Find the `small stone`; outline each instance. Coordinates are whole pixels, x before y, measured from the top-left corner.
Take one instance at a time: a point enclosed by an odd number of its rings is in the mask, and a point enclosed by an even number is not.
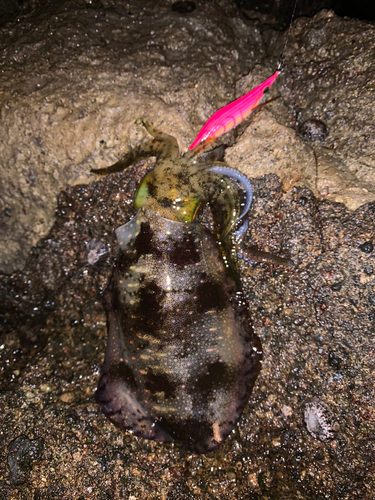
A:
[[[331,285],[331,289],[334,291],[340,291],[342,287],[343,283],[344,282],[336,282]]]
[[[27,477],[33,466],[34,461],[41,457],[44,445],[44,440],[41,438],[34,440],[30,440],[26,435],[20,435],[11,441],[8,446],[8,451],[9,453],[7,459],[13,485],[18,485],[26,481]]]
[[[46,384],[41,384],[40,386],[40,390],[45,393],[49,393],[53,391],[54,390],[53,386],[49,385],[51,384],[44,383]]]
[[[305,121],[299,125],[297,129],[297,133],[304,139],[308,141],[315,142],[324,142],[328,135],[328,128],[326,124],[322,121],[317,119],[312,118]]]
[[[290,417],[293,413],[292,407],[284,405],[281,409],[281,411],[284,417]]]
[[[342,361],[333,350],[328,353],[328,364],[332,367],[338,370],[341,367]]]
[[[371,241],[368,241],[359,246],[359,248],[362,252],[367,253],[372,253],[373,249],[373,245]]]
[[[59,397],[60,401],[64,402],[65,403],[71,403],[74,401],[75,397],[73,392],[66,392],[68,393],[64,393]]]

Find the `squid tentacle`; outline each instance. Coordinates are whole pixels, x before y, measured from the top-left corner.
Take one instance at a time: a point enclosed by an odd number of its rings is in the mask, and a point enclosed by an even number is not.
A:
[[[238,220],[244,217],[247,213],[251,205],[253,194],[252,186],[249,180],[245,175],[238,171],[232,168],[224,166],[215,166],[208,169],[209,171],[237,180],[243,187],[246,193],[246,198],[245,205],[240,214]]]

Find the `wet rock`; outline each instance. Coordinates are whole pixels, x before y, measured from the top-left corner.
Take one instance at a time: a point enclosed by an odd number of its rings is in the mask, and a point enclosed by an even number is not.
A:
[[[11,476],[12,484],[18,485],[26,481],[29,473],[33,466],[35,461],[41,457],[44,445],[44,440],[41,438],[34,440],[30,440],[24,435],[20,435],[10,442],[8,446],[8,454],[7,461]]]
[[[375,73],[371,58],[375,48],[375,34],[372,24],[357,20],[341,19],[329,11],[321,11],[313,19],[301,18],[296,20],[290,29],[283,70],[271,89],[272,95],[281,94],[282,98],[267,106],[250,118],[251,125],[241,134],[241,138],[228,153],[231,165],[250,175],[277,173],[283,181],[286,189],[295,184],[308,187],[317,195],[325,199],[344,203],[352,210],[375,199],[375,162],[372,145],[375,141],[374,130],[375,102],[373,98],[373,84]],[[255,67],[251,74],[239,83],[250,88],[260,83],[267,75],[262,68]],[[280,43],[275,43],[274,49],[270,35],[270,51],[276,57],[280,56]],[[362,35],[367,42],[362,44]]]
[[[304,139],[308,141],[315,142],[321,142],[325,141],[328,135],[328,128],[326,124],[320,120],[316,119],[312,119],[310,118],[299,125],[297,129],[297,133]]]
[[[373,24],[353,19],[337,17],[332,11],[323,10],[313,18],[300,18],[295,21],[290,32],[290,38],[286,49],[284,74],[278,83],[284,106],[279,101],[274,104],[279,122],[291,127],[295,125],[296,118],[300,124],[311,119],[322,121],[328,127],[329,133],[323,142],[316,141],[309,144],[317,157],[317,171],[315,192],[327,199],[345,203],[350,209],[354,209],[365,203],[375,199],[375,157],[373,153],[375,104],[374,93],[375,68],[371,61],[375,48],[375,34]],[[313,181],[308,184],[313,187]]]
[[[25,495],[32,487],[48,498],[88,497],[97,500],[110,497],[114,487],[128,496],[135,496],[142,490],[153,500],[180,494],[208,500],[218,492],[224,500],[235,497],[241,500],[271,493],[281,498],[311,498],[323,488],[327,495],[335,499],[339,482],[349,498],[365,498],[372,479],[373,452],[370,438],[375,428],[375,391],[373,382],[374,308],[374,274],[367,275],[362,270],[372,265],[373,255],[360,251],[358,246],[374,239],[375,204],[368,204],[351,213],[342,205],[316,199],[306,188],[296,188],[284,193],[280,179],[273,175],[252,179],[254,195],[249,221],[250,229],[244,236],[244,245],[254,245],[260,250],[292,258],[296,265],[287,269],[261,264],[253,266],[241,261],[241,276],[255,331],[263,339],[264,361],[254,392],[236,430],[216,453],[198,457],[189,455],[176,445],[153,443],[118,430],[106,420],[95,403],[94,395],[103,362],[107,333],[101,299],[116,256],[113,228],[128,221],[135,212],[131,203],[138,183],[148,168],[144,165],[136,165],[125,172],[108,176],[89,185],[78,185],[67,189],[59,195],[56,222],[49,235],[34,248],[24,272],[0,277],[0,303],[4,305],[0,347],[1,395],[0,425],[6,444],[35,428],[45,439],[45,460],[38,463],[17,487]],[[306,430],[304,416],[297,418],[303,401],[311,399],[311,394],[323,402],[333,419],[326,424],[315,408],[310,419],[316,439]],[[93,239],[106,243],[109,253],[96,266],[87,264],[86,244]],[[8,451],[5,445],[0,451],[0,480],[9,481]],[[332,423],[333,439],[322,442],[324,426]],[[345,282],[340,291],[331,288],[337,282]],[[307,468],[316,470],[313,476],[305,473]],[[336,433],[335,422],[344,423]],[[361,470],[361,481],[357,480],[356,470]],[[47,298],[53,308],[45,307]]]
[[[344,282],[336,282],[331,285],[331,289],[334,291],[340,291],[342,289],[343,283]]]
[[[32,249],[24,271],[0,277],[0,424],[3,445],[0,449],[0,491],[9,498],[86,498],[101,500],[120,497],[229,499],[269,498],[368,498],[375,489],[374,476],[375,389],[373,384],[375,296],[374,254],[359,250],[365,242],[374,242],[375,205],[370,200],[372,168],[357,182],[353,150],[363,125],[364,134],[370,132],[360,109],[360,123],[351,140],[347,127],[355,126],[356,103],[347,101],[343,77],[355,101],[355,82],[363,83],[374,69],[366,63],[372,40],[368,24],[337,18],[325,12],[312,19],[298,19],[289,54],[293,59],[275,83],[287,106],[279,99],[254,115],[238,133],[250,125],[236,144],[253,137],[236,161],[239,167],[254,168],[254,198],[244,243],[294,260],[295,268],[281,269],[264,264],[253,266],[241,261],[241,275],[255,331],[261,337],[264,350],[262,370],[251,399],[234,433],[217,453],[199,457],[188,455],[175,445],[151,443],[121,432],[106,421],[93,400],[106,346],[106,325],[101,299],[117,254],[113,230],[134,215],[132,203],[137,185],[148,167],[142,164],[90,184],[89,167],[112,164],[128,146],[137,144],[145,138],[135,117],[150,109],[157,124],[176,136],[185,149],[211,113],[233,98],[232,79],[236,30],[227,29],[225,3],[207,3],[185,17],[171,12],[171,3],[146,3],[152,10],[143,14],[137,2],[117,5],[115,1],[64,4],[64,9],[35,18],[34,13],[1,31],[6,38],[2,92],[5,149],[16,158],[2,170],[1,191],[15,196],[11,205],[0,199],[0,224],[3,231],[2,244],[17,265],[29,254],[30,244],[51,229]],[[30,436],[31,429],[45,438],[44,460],[37,461],[17,486],[11,484],[7,445],[21,435]],[[300,408],[314,394],[341,423],[337,438],[324,443],[308,434]],[[306,142],[295,134],[296,122],[311,117],[324,120],[331,131],[325,143]],[[237,95],[249,89],[274,72],[277,56],[254,67],[249,77],[238,81]],[[239,50],[239,74],[248,74],[256,51],[241,21],[237,36],[251,51]],[[334,38],[338,54],[320,54],[319,33],[326,33],[327,26],[345,35]],[[87,264],[87,242],[95,239],[106,244],[109,253],[92,266]],[[340,97],[330,118],[318,104],[334,96],[337,89]],[[372,161],[370,147],[359,141],[358,165]],[[267,169],[285,167],[279,175],[259,176],[258,166]],[[361,33],[365,42],[351,44],[349,34]],[[370,86],[362,87],[358,102],[369,99]],[[332,192],[322,158],[332,167]],[[323,198],[322,194],[344,201],[354,210]],[[171,15],[185,23],[168,29]],[[310,40],[299,54],[305,28]],[[191,70],[179,62],[183,57],[192,58]],[[151,39],[151,18],[156,19],[157,33]],[[302,187],[292,187],[291,177],[299,176]],[[168,37],[157,37],[164,21]],[[45,217],[48,197],[51,201],[51,218]],[[303,87],[312,78],[316,91]],[[184,42],[193,32],[199,42]],[[138,49],[141,63],[135,69]],[[87,32],[87,42],[77,35]],[[344,113],[335,108],[344,102]],[[27,107],[29,90],[33,104]],[[346,162],[345,148],[351,151]],[[309,184],[318,196],[305,187]]]
[[[7,208],[12,214],[0,219],[3,237],[0,242],[0,270],[9,273],[22,267],[31,248],[53,225],[57,194],[67,186],[94,180],[90,170],[114,163],[127,148],[143,140],[146,134],[137,120],[146,117],[177,137],[182,147],[187,148],[203,123],[219,107],[227,103],[233,97],[233,83],[240,74],[245,74],[265,54],[259,26],[245,23],[234,4],[224,0],[202,3],[187,16],[173,12],[171,2],[148,0],[127,4],[122,2],[68,1],[50,10],[34,11],[0,27],[1,68],[0,83],[1,128],[4,132],[0,148],[1,161],[0,170],[0,214]],[[185,10],[193,3],[184,1]]]
[[[307,185],[314,190],[316,166],[313,153],[308,144],[297,136],[294,130],[282,125],[272,116],[272,112],[268,109],[263,109],[261,113],[256,114],[251,120],[251,125],[243,133],[240,140],[226,151],[226,160],[230,166],[239,170],[251,177],[263,174],[277,173],[283,182],[286,190],[296,183]]]
[[[99,2],[88,3],[81,1],[59,7],[53,13],[33,11],[0,29],[0,45],[3,49],[0,103],[3,109],[1,124],[6,133],[0,146],[3,161],[0,167],[0,186],[4,195],[0,202],[0,224],[5,236],[0,243],[0,271],[9,273],[24,266],[30,248],[52,227],[57,193],[67,185],[91,181],[90,167],[98,168],[115,162],[124,150],[146,138],[138,119],[146,116],[177,137],[182,147],[187,148],[203,124],[216,110],[257,85],[275,71],[283,44],[280,33],[269,28],[263,33],[271,55],[267,58],[258,21],[245,21],[234,5],[223,0],[196,5],[197,9],[186,15],[173,12],[170,5],[149,0],[128,7],[115,1],[103,5]],[[322,11],[312,19],[297,18],[292,27],[285,57],[285,67],[272,88],[270,98],[280,93],[282,98],[259,111],[239,129],[238,145],[228,156],[231,166],[251,175],[255,169],[257,175],[275,172],[281,176],[286,189],[296,183],[308,187],[321,197],[345,203],[351,210],[374,199],[374,168],[372,151],[374,110],[372,55],[375,43],[374,32],[370,23],[339,18],[329,11]],[[310,124],[304,137],[316,140],[307,143],[295,136],[296,122]],[[330,132],[322,143],[325,133],[318,121],[326,124]],[[230,144],[234,142],[235,133],[228,136]]]
[[[373,245],[371,241],[368,241],[359,246],[359,248],[362,252],[370,254],[373,250]]]

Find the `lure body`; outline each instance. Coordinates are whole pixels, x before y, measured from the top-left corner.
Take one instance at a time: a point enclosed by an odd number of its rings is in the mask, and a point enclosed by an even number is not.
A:
[[[160,441],[176,440],[193,452],[204,453],[214,450],[230,433],[242,413],[260,369],[261,343],[253,331],[248,313],[248,305],[242,294],[238,270],[234,233],[241,210],[238,189],[222,162],[199,163],[196,152],[189,152],[180,158],[176,139],[162,133],[146,121],[145,126],[155,139],[130,152],[114,166],[98,171],[104,173],[122,169],[133,163],[136,157],[158,156],[156,167],[143,178],[134,201],[138,212],[131,221],[115,230],[119,245],[119,256],[104,297],[108,328],[108,343],[103,370],[96,394],[103,411],[113,423],[139,436]],[[200,224],[196,218],[206,203],[210,206],[213,218],[213,232]]]
[[[205,124],[202,128],[194,141],[188,149],[194,149],[201,141],[213,140],[232,129],[244,121],[257,106],[264,95],[265,91],[273,84],[280,72],[276,71],[275,73],[261,84],[240,98],[225,106],[214,113]]]

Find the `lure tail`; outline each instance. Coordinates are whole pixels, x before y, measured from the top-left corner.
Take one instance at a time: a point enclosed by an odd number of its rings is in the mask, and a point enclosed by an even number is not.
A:
[[[271,87],[280,72],[279,70],[258,86],[243,96],[215,112],[205,124],[202,128],[194,141],[189,148],[191,150],[202,141],[207,140],[213,140],[235,127],[247,118],[254,109],[255,109],[262,98],[267,88]]]

